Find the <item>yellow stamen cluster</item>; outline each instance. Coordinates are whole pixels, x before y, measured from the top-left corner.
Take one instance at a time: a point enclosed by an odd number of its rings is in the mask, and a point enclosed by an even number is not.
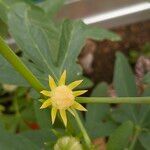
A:
[[[57,85],[54,80],[50,75],[49,78],[49,84],[51,91],[44,90],[40,93],[48,97],[48,99],[44,101],[41,107],[40,107],[41,109],[46,108],[50,106],[52,106],[51,112],[52,124],[55,122],[55,118],[58,110],[63,121],[65,126],[67,125],[67,121],[66,110],[67,110],[73,115],[74,115],[73,110],[76,109],[82,111],[86,111],[86,110],[82,105],[75,101],[75,98],[80,95],[81,95],[88,91],[86,90],[73,91],[73,89],[77,87],[83,80],[74,81],[68,85],[65,84],[66,80],[66,71],[64,71],[59,80],[58,85]]]

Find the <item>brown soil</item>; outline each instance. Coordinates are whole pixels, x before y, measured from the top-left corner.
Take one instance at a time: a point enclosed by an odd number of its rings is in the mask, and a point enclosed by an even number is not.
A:
[[[114,66],[115,59],[115,55],[116,51],[121,51],[128,56],[129,55],[129,51],[132,50],[140,51],[142,47],[146,42],[150,42],[150,20],[144,22],[138,23],[123,27],[120,27],[116,29],[111,30],[118,34],[122,37],[122,41],[117,42],[113,42],[106,40],[102,42],[92,41],[90,42],[88,41],[86,46],[85,46],[81,55],[80,56],[80,62],[84,69],[85,74],[86,74],[96,83],[103,81],[110,83],[112,82]],[[91,59],[90,61],[86,63],[86,60],[89,58]],[[93,61],[90,57],[93,56]],[[92,55],[89,57],[89,53],[90,54]],[[86,64],[89,63],[89,65]]]

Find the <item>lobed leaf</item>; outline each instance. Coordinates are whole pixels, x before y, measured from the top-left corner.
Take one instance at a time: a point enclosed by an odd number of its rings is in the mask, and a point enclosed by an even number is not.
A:
[[[75,80],[77,78],[81,78],[82,72],[80,66],[76,62],[78,56],[81,50],[84,45],[87,38],[92,38],[98,40],[109,39],[118,41],[119,37],[112,33],[108,31],[103,29],[91,28],[86,25],[80,21],[75,21],[65,20],[59,24],[53,23],[49,18],[45,16],[45,14],[42,10],[37,7],[28,5],[24,3],[17,3],[10,11],[8,17],[8,22],[10,30],[17,43],[23,51],[27,58],[31,60],[39,70],[43,74],[39,75],[45,80],[47,80],[47,76],[50,74],[55,77],[56,81],[60,77],[61,73],[66,69],[68,73],[68,81]],[[37,19],[37,13],[39,17]]]

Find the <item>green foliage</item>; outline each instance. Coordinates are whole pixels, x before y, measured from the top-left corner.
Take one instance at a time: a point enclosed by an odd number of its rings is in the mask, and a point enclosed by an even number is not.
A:
[[[2,128],[2,126],[0,126],[0,149],[5,150],[28,150],[26,149],[31,150],[40,150],[40,148],[29,140],[20,135],[16,135],[9,133]]]
[[[15,4],[21,1],[19,0],[0,0],[0,18],[4,21],[2,22],[7,23],[7,14],[10,8]]]
[[[21,77],[19,73],[15,70],[14,69],[1,55],[0,57],[0,66],[1,70],[0,77],[0,83],[11,84],[16,84],[20,86],[25,86],[25,87],[29,86],[26,80],[22,77]]]
[[[5,3],[9,6],[9,10],[4,14],[5,18],[4,21],[8,23],[8,27],[11,34],[15,40],[22,52],[22,56],[21,58],[23,61],[38,79],[46,86],[48,82],[48,75],[51,74],[55,78],[56,82],[65,68],[68,74],[68,82],[72,81],[76,79],[85,79],[85,84],[79,88],[87,87],[91,85],[91,81],[82,76],[82,72],[81,68],[77,63],[77,58],[81,50],[84,45],[87,38],[92,38],[96,40],[102,40],[106,39],[115,40],[119,40],[118,36],[111,32],[103,29],[99,29],[94,27],[89,27],[81,21],[77,21],[65,20],[61,22],[55,23],[50,19],[60,7],[64,1],[56,0],[58,1],[47,1],[34,5],[30,5],[26,3]],[[0,81],[6,83],[16,84],[20,86],[28,86],[28,85],[17,72],[15,72],[11,66],[7,63],[4,64],[8,65],[3,67],[3,71],[1,73]],[[51,128],[50,118],[49,111],[43,110],[39,110],[40,104],[35,101],[34,106],[35,111],[37,120],[41,128]],[[74,127],[73,125],[75,120],[69,117],[69,132],[75,133]],[[1,59],[3,64],[5,60]],[[9,72],[7,71],[9,67]]]
[[[122,150],[127,148],[127,144],[129,143],[129,140],[132,135],[133,131],[133,123],[129,121],[122,124],[122,125],[118,127],[114,133],[110,136],[109,141],[107,145],[107,150]]]
[[[116,127],[115,121],[114,123],[110,118],[111,107],[107,104],[103,104],[99,105],[95,104],[88,104],[87,107],[88,112],[86,114],[86,126],[88,131],[92,138],[96,138],[105,136],[109,136],[113,131]],[[105,83],[101,83],[97,85],[93,91],[91,96],[98,97],[106,97],[107,95],[108,85]]]
[[[150,57],[150,43],[148,42],[143,46],[142,50],[143,54],[147,57]]]
[[[51,121],[50,116],[51,118],[50,113],[50,109],[48,110],[41,110],[39,109],[41,105],[41,102],[38,102],[37,100],[35,101],[34,102],[34,107],[36,115],[37,121],[39,125],[42,129],[47,129],[52,127]]]
[[[149,132],[145,132],[140,135],[139,139],[143,147],[147,150],[149,150],[150,148],[150,132],[148,131]]]
[[[65,20],[60,23],[54,23],[48,15],[47,17],[47,11],[43,12],[44,6],[48,6],[50,10],[55,11],[58,9],[51,10],[52,5],[56,5],[56,4],[61,2],[59,1],[53,2],[49,1],[45,1],[45,2],[38,4],[42,6],[31,5],[23,3],[19,3],[11,5],[6,3],[10,8],[7,12],[8,18],[8,25],[9,29],[15,40],[23,52],[23,59],[26,64],[38,79],[42,82],[47,86],[48,76],[50,73],[57,80],[64,69],[66,69],[68,73],[68,81],[71,81],[77,79],[83,78],[82,73],[81,66],[77,65],[76,61],[81,49],[84,45],[87,38],[92,38],[98,40],[109,39],[118,41],[119,37],[113,33],[103,29],[93,28],[87,26],[80,21],[75,21]],[[16,78],[15,80],[15,84],[19,84],[20,79]],[[51,5],[46,5],[47,2],[51,3]],[[1,73],[6,74],[5,70]],[[7,74],[7,78],[8,77],[11,73]],[[89,82],[87,86],[91,85]],[[30,59],[32,63],[28,61]]]
[[[150,85],[150,72],[149,72],[144,76],[143,81],[143,82]]]
[[[144,45],[141,49],[140,51],[134,50],[134,49],[129,51],[129,59],[132,64],[135,64],[138,58],[142,55],[143,55],[147,58],[150,58],[150,43],[148,42],[145,44]]]
[[[83,76],[82,69],[78,63],[78,56],[85,43],[86,39],[92,39],[101,41],[107,39],[114,41],[121,39],[117,35],[107,30],[88,26],[79,20],[74,21],[66,20],[55,22],[52,19],[56,12],[60,9],[64,2],[64,0],[54,0],[56,1],[47,0],[36,4],[21,0],[0,0],[0,17],[7,25],[10,33],[15,40],[20,50],[21,54],[20,58],[39,81],[43,83],[45,87],[48,87],[48,75],[52,75],[55,79],[57,81],[64,70],[67,69],[67,83],[79,79],[85,79],[86,83],[79,87],[84,88],[91,86],[93,84],[90,80]],[[81,113],[80,116],[84,125],[92,138],[105,137],[110,136],[108,144],[108,150],[121,150],[127,148],[128,144],[134,147],[138,147],[138,143],[145,150],[149,148],[150,113],[150,109],[149,105],[139,105],[135,106],[127,105],[121,105],[111,106],[107,104],[97,105],[99,104],[88,104],[87,107],[88,111],[85,115],[85,119]],[[21,88],[19,88],[14,94],[7,111],[12,115],[5,114],[3,108],[6,104],[1,101],[0,119],[5,128],[14,133],[18,131],[21,132],[29,129],[29,125],[25,123],[28,121],[33,122],[37,121],[41,129],[37,131],[28,131],[17,135],[8,133],[0,126],[0,147],[4,150],[10,149],[14,150],[33,149],[31,150],[46,149],[51,149],[55,143],[56,138],[53,134],[51,129],[55,127],[61,128],[60,122],[58,121],[55,126],[52,126],[50,120],[50,110],[39,110],[40,102],[37,101],[40,95],[32,91],[32,97],[37,100],[33,102],[25,96],[27,91]],[[113,85],[119,97],[133,97],[138,96],[138,92],[133,72],[128,63],[128,61],[123,54],[117,52],[116,59]],[[4,58],[0,57],[0,82],[3,83],[15,84],[21,86],[29,87],[29,85],[23,78]],[[99,83],[93,91],[91,96],[96,97],[107,97],[108,85],[105,83]],[[69,116],[68,127],[66,131],[61,131],[67,134],[72,134],[80,138],[81,134],[76,127],[74,118]],[[142,96],[150,96],[150,86],[143,92]],[[143,80],[146,84],[150,83],[149,72]],[[140,131],[137,135],[133,129],[138,125],[140,129]],[[52,131],[56,133],[56,129]]]
[[[21,136],[26,138],[37,146],[39,149],[50,150],[52,146],[53,146],[56,141],[56,137],[51,130],[47,129],[40,129],[42,130],[33,131],[29,131],[23,132],[20,134]]]
[[[117,95],[121,97],[122,95],[122,97],[125,96],[123,97],[131,96],[135,96],[137,95],[137,91],[136,87],[135,80],[133,73],[129,65],[127,59],[123,56],[124,55],[118,52],[116,56],[115,70],[114,73],[114,85],[117,92]]]
[[[75,21],[65,20],[61,23],[59,25],[55,24],[46,18],[46,19],[43,18],[42,20],[36,17],[35,13],[42,16],[44,15],[41,10],[34,7],[29,10],[30,6],[25,4],[21,3],[14,6],[14,8],[10,11],[8,19],[10,31],[15,39],[17,43],[23,51],[26,57],[31,60],[34,64],[29,65],[36,65],[36,72],[30,67],[33,72],[39,80],[47,83],[47,77],[50,73],[57,81],[64,69],[66,69],[69,74],[68,75],[69,81],[75,80],[78,76],[80,79],[82,74],[81,69],[76,63],[77,56],[80,54],[81,49],[84,45],[85,39],[90,37],[99,40],[107,39],[108,38],[112,40],[118,38],[114,34],[102,29],[90,28],[82,23],[81,21]],[[23,31],[23,36],[21,35]]]
[[[6,25],[0,18],[0,35],[4,38],[6,38],[8,35],[8,30]]]
[[[115,66],[114,85],[118,96],[137,96],[137,88],[135,83],[135,79],[130,67],[127,60],[123,55],[123,54],[120,53],[115,56],[117,57]],[[122,105],[118,106],[118,108],[113,111],[112,115],[113,119],[117,121],[118,123],[122,123],[126,121],[131,120],[136,125],[140,125],[141,130],[143,129],[149,130],[150,125],[148,119],[149,121],[150,110],[150,106],[148,105],[141,105],[133,106],[128,104],[126,105]],[[149,96],[150,94],[149,86],[144,92],[142,96]],[[143,132],[140,132],[140,134],[143,134]],[[125,68],[127,69],[124,69]],[[139,138],[139,135],[138,136]],[[141,143],[141,140],[140,141]]]
[[[136,96],[137,94],[137,90],[135,82],[135,79],[131,69],[129,65],[127,60],[123,54],[119,53],[117,53],[116,58],[115,68],[114,75],[114,86],[116,90],[117,95],[120,96],[125,97],[132,96]],[[114,115],[118,121],[119,118],[122,121],[128,120],[132,120],[136,122],[137,120],[135,116],[135,107],[130,105],[122,105],[120,108],[115,110],[115,114]]]
[[[0,113],[0,118],[1,122],[7,130],[14,133],[18,131],[16,130],[23,131],[28,130],[31,128],[32,124],[35,124],[35,116],[33,107],[33,103],[32,99],[28,99],[27,97],[29,96],[26,96],[27,90],[23,88],[18,88],[15,92],[11,93],[13,95],[13,99],[11,95],[10,98],[8,95],[6,98],[5,93],[2,95],[1,96],[1,101],[0,101],[3,106],[7,106],[6,110],[5,111],[7,112],[2,111],[1,115]],[[7,105],[10,104],[12,105]]]

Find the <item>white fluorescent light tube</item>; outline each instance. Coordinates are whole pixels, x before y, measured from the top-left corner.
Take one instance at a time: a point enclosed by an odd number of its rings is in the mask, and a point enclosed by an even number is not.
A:
[[[150,9],[150,2],[143,2],[145,3],[141,3],[133,5],[119,9],[115,10],[100,14],[89,17],[83,19],[83,22],[86,24],[92,24],[98,22],[100,22],[114,18],[120,17],[123,16],[130,14],[132,14],[138,12],[139,12]]]
[[[69,4],[74,3],[79,1],[81,0],[69,0],[65,2],[65,4]]]

